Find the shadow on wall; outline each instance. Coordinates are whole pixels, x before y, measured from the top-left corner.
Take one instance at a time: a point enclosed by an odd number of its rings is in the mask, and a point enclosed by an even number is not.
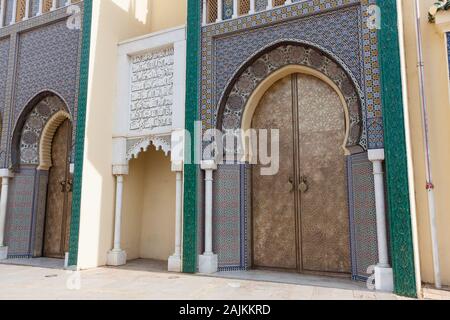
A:
[[[115,180],[112,174],[112,137],[115,107],[116,103],[115,94],[117,87],[117,44],[121,41],[149,33],[150,7],[150,2],[143,0],[114,0],[108,1],[94,0],[92,22],[90,63],[85,140],[83,178],[80,215],[79,248],[79,259],[78,263],[81,268],[92,268],[106,264],[106,253],[112,248],[113,234],[115,190]]]

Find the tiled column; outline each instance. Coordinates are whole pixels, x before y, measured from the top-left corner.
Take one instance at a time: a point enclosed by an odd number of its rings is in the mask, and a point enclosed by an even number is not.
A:
[[[201,162],[201,169],[205,171],[205,241],[205,250],[204,254],[199,256],[199,272],[202,273],[209,274],[214,273],[218,271],[218,257],[213,253],[212,242],[212,224],[213,182],[213,171],[217,170],[217,166],[214,160],[206,160]]]
[[[183,171],[183,164],[182,160],[177,162],[172,162],[172,171],[176,173],[176,200],[175,231],[175,251],[173,255],[169,257],[168,264],[168,271],[175,272],[182,272],[182,253],[181,246],[182,228],[181,230],[182,222],[182,202],[183,196],[182,189],[183,183],[182,179]]]
[[[7,209],[8,196],[9,182],[13,176],[12,172],[8,169],[0,169],[0,177],[2,181],[2,185],[0,199],[0,260],[4,260],[7,259],[8,247],[6,247],[4,241],[5,229],[5,225]]]
[[[391,292],[393,291],[393,271],[389,264],[386,219],[386,210],[384,182],[383,162],[385,158],[384,149],[378,149],[374,150],[368,150],[368,159],[373,163],[374,185],[375,189],[376,209],[377,231],[377,237],[379,261],[375,269],[375,285],[377,290]]]
[[[127,256],[125,251],[121,249],[121,233],[122,211],[123,189],[123,183],[124,175],[128,175],[129,170],[128,166],[113,166],[113,173],[116,178],[115,218],[114,227],[114,246],[112,250],[108,252],[107,257],[107,265],[116,266],[125,265],[127,260]]]
[[[4,26],[5,16],[5,10],[6,0],[1,0],[0,5],[0,28]]]

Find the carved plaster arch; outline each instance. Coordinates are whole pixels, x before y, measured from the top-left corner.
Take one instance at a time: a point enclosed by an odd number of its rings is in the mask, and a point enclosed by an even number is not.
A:
[[[290,43],[283,43],[271,47],[259,54],[238,72],[225,91],[218,106],[217,128],[225,131],[230,130],[245,129],[248,124],[247,108],[259,100],[254,98],[259,88],[264,87],[274,79],[279,75],[287,74],[295,72],[290,70],[299,70],[304,73],[312,74],[329,84],[339,95],[346,111],[347,123],[345,149],[347,154],[367,149],[367,135],[365,130],[361,94],[354,80],[343,67],[328,54],[306,44]]]
[[[126,157],[127,161],[138,158],[139,154],[148,150],[148,148],[152,145],[158,150],[162,150],[167,157],[171,149],[171,141],[170,136],[149,136],[141,138],[130,140],[131,143],[127,146],[127,153]]]
[[[39,170],[49,170],[52,166],[51,151],[53,138],[59,126],[67,119],[71,120],[70,116],[66,111],[60,110],[51,117],[45,126],[42,132],[40,141],[39,152]]]

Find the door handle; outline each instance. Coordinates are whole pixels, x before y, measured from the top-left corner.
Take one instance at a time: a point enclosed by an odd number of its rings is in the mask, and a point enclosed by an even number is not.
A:
[[[61,192],[65,193],[66,191],[67,186],[66,185],[66,181],[62,181],[60,182],[61,188]]]
[[[293,192],[294,188],[294,182],[292,177],[289,177],[288,181],[289,185],[289,192]]]
[[[305,193],[307,192],[309,188],[307,178],[306,176],[301,176],[300,179],[299,187],[298,188],[300,192]]]
[[[65,193],[69,193],[72,192],[73,188],[73,183],[71,179],[70,179],[66,181],[65,180],[60,182],[61,188],[61,192]]]

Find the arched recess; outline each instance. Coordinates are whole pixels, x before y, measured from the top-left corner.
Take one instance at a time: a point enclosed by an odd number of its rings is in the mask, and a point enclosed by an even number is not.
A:
[[[42,132],[40,140],[39,149],[39,163],[38,170],[48,170],[52,167],[51,151],[53,138],[59,126],[67,119],[71,120],[69,115],[66,111],[60,110],[51,117],[45,126]]]
[[[50,118],[61,110],[69,114],[67,104],[61,96],[55,92],[47,90],[36,95],[31,99],[28,102],[18,118],[16,120],[12,137],[10,156],[10,164],[14,171],[18,171],[21,164],[32,165],[39,165],[39,146],[42,133]]]
[[[278,80],[292,73],[304,73],[315,76],[325,82],[333,88],[339,96],[345,109],[346,121],[346,138],[343,146],[346,154],[353,154],[367,149],[367,137],[364,125],[365,114],[362,106],[363,102],[357,84],[344,68],[330,55],[310,45],[288,42],[283,42],[270,46],[248,61],[237,73],[226,89],[218,104],[216,125],[217,129],[225,131],[249,128],[253,113],[265,91]]]

